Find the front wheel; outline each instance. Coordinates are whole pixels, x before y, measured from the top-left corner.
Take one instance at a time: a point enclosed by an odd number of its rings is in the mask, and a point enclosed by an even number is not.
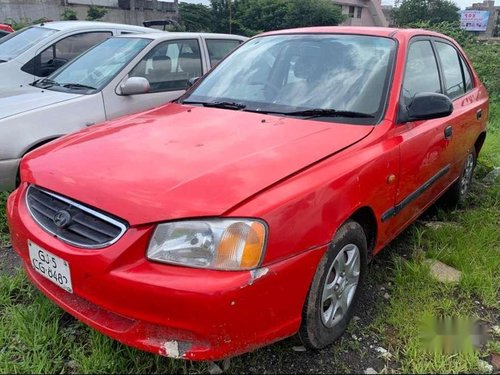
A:
[[[338,337],[342,335],[352,317],[354,307],[359,296],[366,270],[367,258],[367,240],[363,229],[358,222],[348,221],[340,227],[325,254],[321,260],[315,275],[303,310],[302,323],[299,331],[299,335],[304,345],[312,349],[320,349],[334,342]]]

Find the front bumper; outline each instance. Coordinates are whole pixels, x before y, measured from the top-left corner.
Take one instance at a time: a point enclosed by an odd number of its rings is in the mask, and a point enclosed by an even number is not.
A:
[[[40,228],[32,219],[26,208],[24,197],[25,187],[21,187],[9,197],[7,208],[13,246],[22,258],[27,273],[33,283],[46,295],[65,310],[93,328],[125,344],[166,356],[194,360],[218,360],[243,353],[292,335],[297,332],[300,325],[303,305],[317,265],[326,248],[321,247],[263,267],[257,270],[232,272],[195,269],[154,263],[145,259],[145,252],[153,227],[149,226],[130,228],[118,242],[107,248],[99,250],[85,250],[72,247],[54,238]],[[27,243],[28,239],[67,261],[70,265],[74,293],[70,294],[35,272],[31,266]]]
[[[20,161],[20,159],[10,159],[8,160],[0,160],[0,191],[7,191],[15,189],[17,175]]]

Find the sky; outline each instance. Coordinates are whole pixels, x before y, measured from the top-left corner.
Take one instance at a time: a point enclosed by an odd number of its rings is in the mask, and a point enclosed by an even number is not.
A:
[[[464,9],[468,6],[471,6],[473,2],[474,3],[478,2],[482,2],[482,0],[453,0],[457,5],[460,9]],[[207,5],[211,2],[208,0],[180,0],[181,2],[196,3],[201,3]],[[395,2],[392,0],[382,0],[382,4],[385,5],[391,5]],[[496,0],[495,5],[500,5],[500,0]]]

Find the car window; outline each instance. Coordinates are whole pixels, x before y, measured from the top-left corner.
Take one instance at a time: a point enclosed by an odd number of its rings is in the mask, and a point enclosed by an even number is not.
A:
[[[9,32],[0,30],[0,38],[1,38],[9,34]]]
[[[199,45],[198,41],[194,39],[163,42],[156,46],[146,55],[130,73],[130,77],[145,77],[149,82],[151,87],[150,92],[170,91],[177,90],[183,90],[187,88],[189,79],[202,76],[202,65]]]
[[[70,91],[73,90],[85,90],[90,87],[96,90],[100,90],[105,86],[138,54],[151,42],[151,40],[142,38],[111,38],[104,41],[76,58],[71,62],[48,77],[46,81],[42,80],[37,85],[44,88],[47,84],[49,89]]]
[[[210,61],[211,66],[213,66],[220,62],[223,58],[240,44],[243,42],[236,40],[210,39],[206,39],[206,42],[208,50]]]
[[[314,117],[320,121],[332,121],[349,123],[374,124],[384,108],[389,80],[395,49],[395,41],[388,38],[354,35],[312,35],[277,35],[257,37],[244,44],[217,65],[183,101],[201,102],[228,101],[244,105],[246,111],[270,112],[286,115],[294,112],[312,109],[325,109],[343,112],[361,112],[363,116]]]
[[[470,68],[469,66],[461,56],[460,55],[461,66],[462,64],[462,69],[464,74],[465,86],[466,92],[470,91],[473,87],[472,77],[470,72]]]
[[[47,38],[58,31],[50,28],[33,26],[35,27],[29,27],[13,33],[5,37],[0,40],[0,60],[7,61],[14,59],[41,41]]]
[[[40,77],[45,77],[93,46],[112,36],[112,32],[88,32],[86,33],[81,33],[70,36],[61,40],[42,51],[34,60],[32,70],[33,74]],[[28,69],[29,63],[27,67],[22,70]]]
[[[448,97],[451,99],[457,98],[465,93],[465,87],[462,72],[461,64],[458,52],[454,47],[446,43],[440,42],[436,42],[435,44],[441,63],[444,76],[445,87],[445,91]]]
[[[413,98],[415,94],[424,92],[441,93],[441,87],[437,63],[430,41],[426,40],[422,40],[411,43],[409,48],[405,71],[403,87],[403,96],[406,104]]]

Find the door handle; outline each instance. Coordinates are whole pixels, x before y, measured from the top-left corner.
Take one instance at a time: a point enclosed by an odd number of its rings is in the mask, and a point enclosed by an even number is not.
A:
[[[476,113],[476,117],[478,120],[482,118],[482,109],[478,109]]]
[[[444,131],[444,135],[446,140],[448,140],[452,137],[453,129],[452,131],[452,126],[447,126]]]

